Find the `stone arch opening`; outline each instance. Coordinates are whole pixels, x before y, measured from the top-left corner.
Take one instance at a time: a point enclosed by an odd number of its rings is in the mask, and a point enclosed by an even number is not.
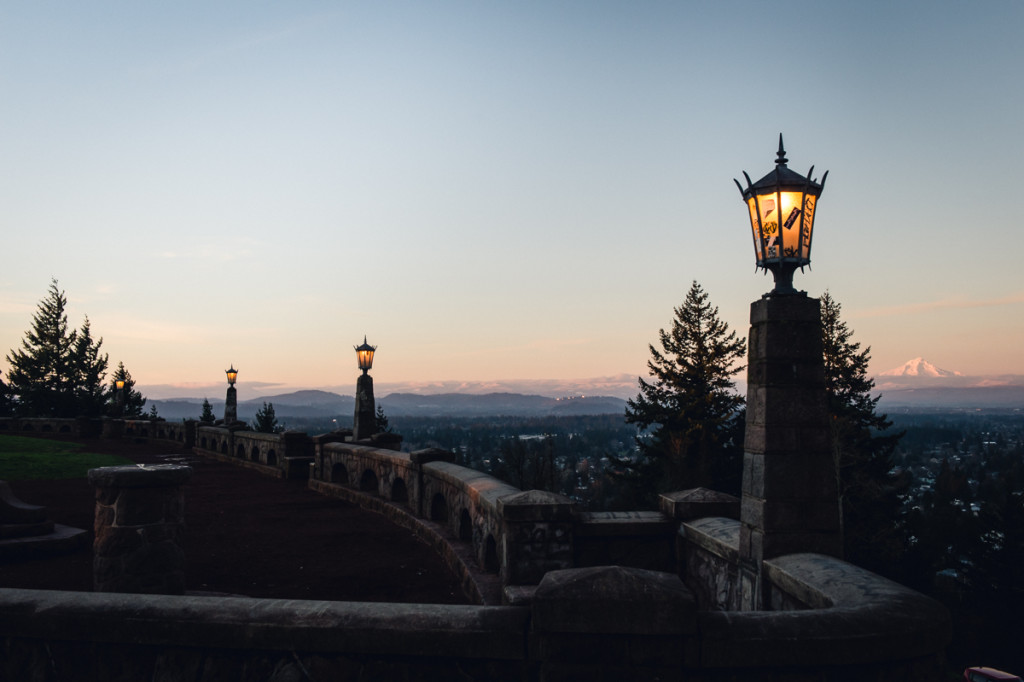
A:
[[[402,478],[396,478],[392,484],[391,495],[391,499],[393,502],[404,503],[408,503],[408,493],[406,485]]]
[[[468,510],[463,508],[460,513],[458,531],[459,539],[464,542],[472,542],[472,520]]]
[[[272,466],[277,466],[277,458],[276,453],[274,449],[270,449],[267,453],[267,457],[266,464]]]
[[[243,444],[239,444],[236,448],[236,457],[240,459],[245,459],[245,449]]]
[[[500,569],[500,564],[497,551],[497,545],[493,535],[488,534],[485,544],[484,563],[484,570],[491,573],[498,573]]]
[[[430,513],[430,520],[440,523],[446,523],[448,520],[448,510],[447,503],[444,497],[441,493],[436,493],[431,500]]]
[[[71,427],[65,424],[66,425],[62,425],[59,429],[59,433],[70,433],[71,431]]]
[[[260,451],[258,445],[255,444],[251,446],[249,456],[250,461],[259,462],[260,458]]]
[[[348,480],[347,471],[343,463],[338,462],[333,464],[330,474],[330,483],[347,484]]]
[[[220,450],[221,454],[227,455],[228,453],[228,444],[226,440],[222,441]],[[244,454],[244,449],[243,452]]]
[[[157,434],[157,438],[162,439],[166,439],[166,434],[165,430],[161,429],[159,429]]]
[[[31,424],[25,423],[22,428],[22,431],[30,432],[34,431],[34,430]]]
[[[207,447],[207,440],[205,436],[200,439],[200,447],[204,449],[208,448]]]
[[[47,423],[42,425],[41,431],[44,432],[51,432],[52,430],[52,425]]]
[[[365,492],[378,492],[378,480],[376,474],[370,469],[365,469],[360,479],[360,491]]]

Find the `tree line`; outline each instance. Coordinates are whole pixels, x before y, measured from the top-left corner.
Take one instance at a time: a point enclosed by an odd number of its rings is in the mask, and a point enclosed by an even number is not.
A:
[[[107,382],[109,355],[102,352],[103,338],[95,339],[87,315],[79,329],[70,329],[66,312],[67,298],[54,278],[45,298],[39,302],[31,327],[25,334],[19,349],[11,349],[6,356],[9,367],[6,382],[0,376],[0,414],[23,416],[60,418],[114,416],[140,417],[144,415],[145,398],[135,388],[135,382],[121,361]],[[116,384],[120,379],[125,386],[119,391]],[[148,416],[156,417],[155,407]]]

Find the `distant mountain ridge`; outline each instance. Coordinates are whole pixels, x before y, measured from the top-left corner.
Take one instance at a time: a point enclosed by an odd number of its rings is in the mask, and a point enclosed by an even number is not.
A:
[[[388,416],[552,416],[567,415],[620,414],[624,412],[626,400],[609,396],[552,398],[542,396],[509,393],[471,394],[454,393],[436,394],[393,393],[376,399]],[[355,402],[353,397],[320,390],[304,390],[284,394],[265,396],[238,402],[238,417],[243,420],[251,420],[264,403],[273,404],[277,419],[289,417],[325,418],[347,417],[353,415]],[[160,416],[169,419],[198,418],[202,410],[202,399],[183,399],[161,400],[148,400],[147,405],[155,405]],[[219,417],[223,415],[224,400],[210,400],[213,411]]]

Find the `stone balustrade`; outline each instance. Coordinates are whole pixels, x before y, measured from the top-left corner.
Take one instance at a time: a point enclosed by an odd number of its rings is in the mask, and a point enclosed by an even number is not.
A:
[[[341,604],[111,595],[71,595],[0,589],[0,632],[9,670],[29,670],[45,650],[54,662],[70,649],[51,635],[59,630],[63,641],[93,642],[95,666],[109,656],[124,656],[148,678],[153,670],[183,665],[195,679],[213,678],[190,663],[198,655],[206,670],[297,670],[308,677],[311,665],[340,677],[391,670],[410,680],[458,677],[528,680],[602,679],[635,670],[634,679],[781,681],[810,679],[925,680],[942,678],[942,651],[949,638],[949,615],[934,601],[862,569],[823,554],[794,553],[765,557],[758,575],[744,570],[739,501],[710,491],[685,491],[664,496],[659,512],[582,513],[563,497],[539,491],[522,491],[485,474],[452,463],[450,454],[432,450],[406,453],[346,441],[345,435],[264,434],[212,426],[194,426],[195,451],[275,475],[308,476],[310,487],[381,512],[432,540],[452,565],[460,562],[493,577],[505,592],[476,588],[478,602],[496,604],[495,593],[514,606],[429,606]],[[131,424],[135,437],[187,438],[187,431]],[[754,588],[763,600],[763,610],[740,610]],[[140,626],[128,633],[120,622],[129,612]],[[84,620],[99,624],[88,632],[72,623]],[[594,563],[633,564],[632,568],[599,566]]]

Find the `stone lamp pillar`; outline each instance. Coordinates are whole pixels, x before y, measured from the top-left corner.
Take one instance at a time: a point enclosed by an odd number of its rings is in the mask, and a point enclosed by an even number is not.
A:
[[[367,373],[372,367],[373,358],[376,347],[368,344],[364,335],[364,344],[355,347],[358,367],[362,372],[357,381],[355,401],[353,435],[353,440],[357,441],[371,437],[376,431],[376,411],[372,377]]]
[[[225,370],[229,386],[227,390],[225,403],[224,424],[228,426],[238,421],[237,414],[237,393],[234,385],[236,381],[238,371],[233,368],[233,362],[229,370]]]
[[[799,552],[810,552],[841,556],[842,541],[836,473],[831,450],[825,384],[820,302],[793,288],[793,273],[810,264],[811,240],[818,201],[828,173],[819,182],[812,180],[813,166],[806,177],[789,169],[781,135],[774,169],[754,184],[746,173],[747,188],[737,183],[748,209],[757,266],[774,274],[775,289],[751,305],[751,324],[748,348],[748,379],[740,533],[741,609],[754,610],[762,608],[762,560]]]
[[[748,382],[741,509],[740,543],[742,606],[755,611],[761,607],[761,561],[789,553],[810,552],[841,556],[842,542],[836,473],[830,445],[819,300],[802,294],[769,296],[752,303],[748,358]]]

